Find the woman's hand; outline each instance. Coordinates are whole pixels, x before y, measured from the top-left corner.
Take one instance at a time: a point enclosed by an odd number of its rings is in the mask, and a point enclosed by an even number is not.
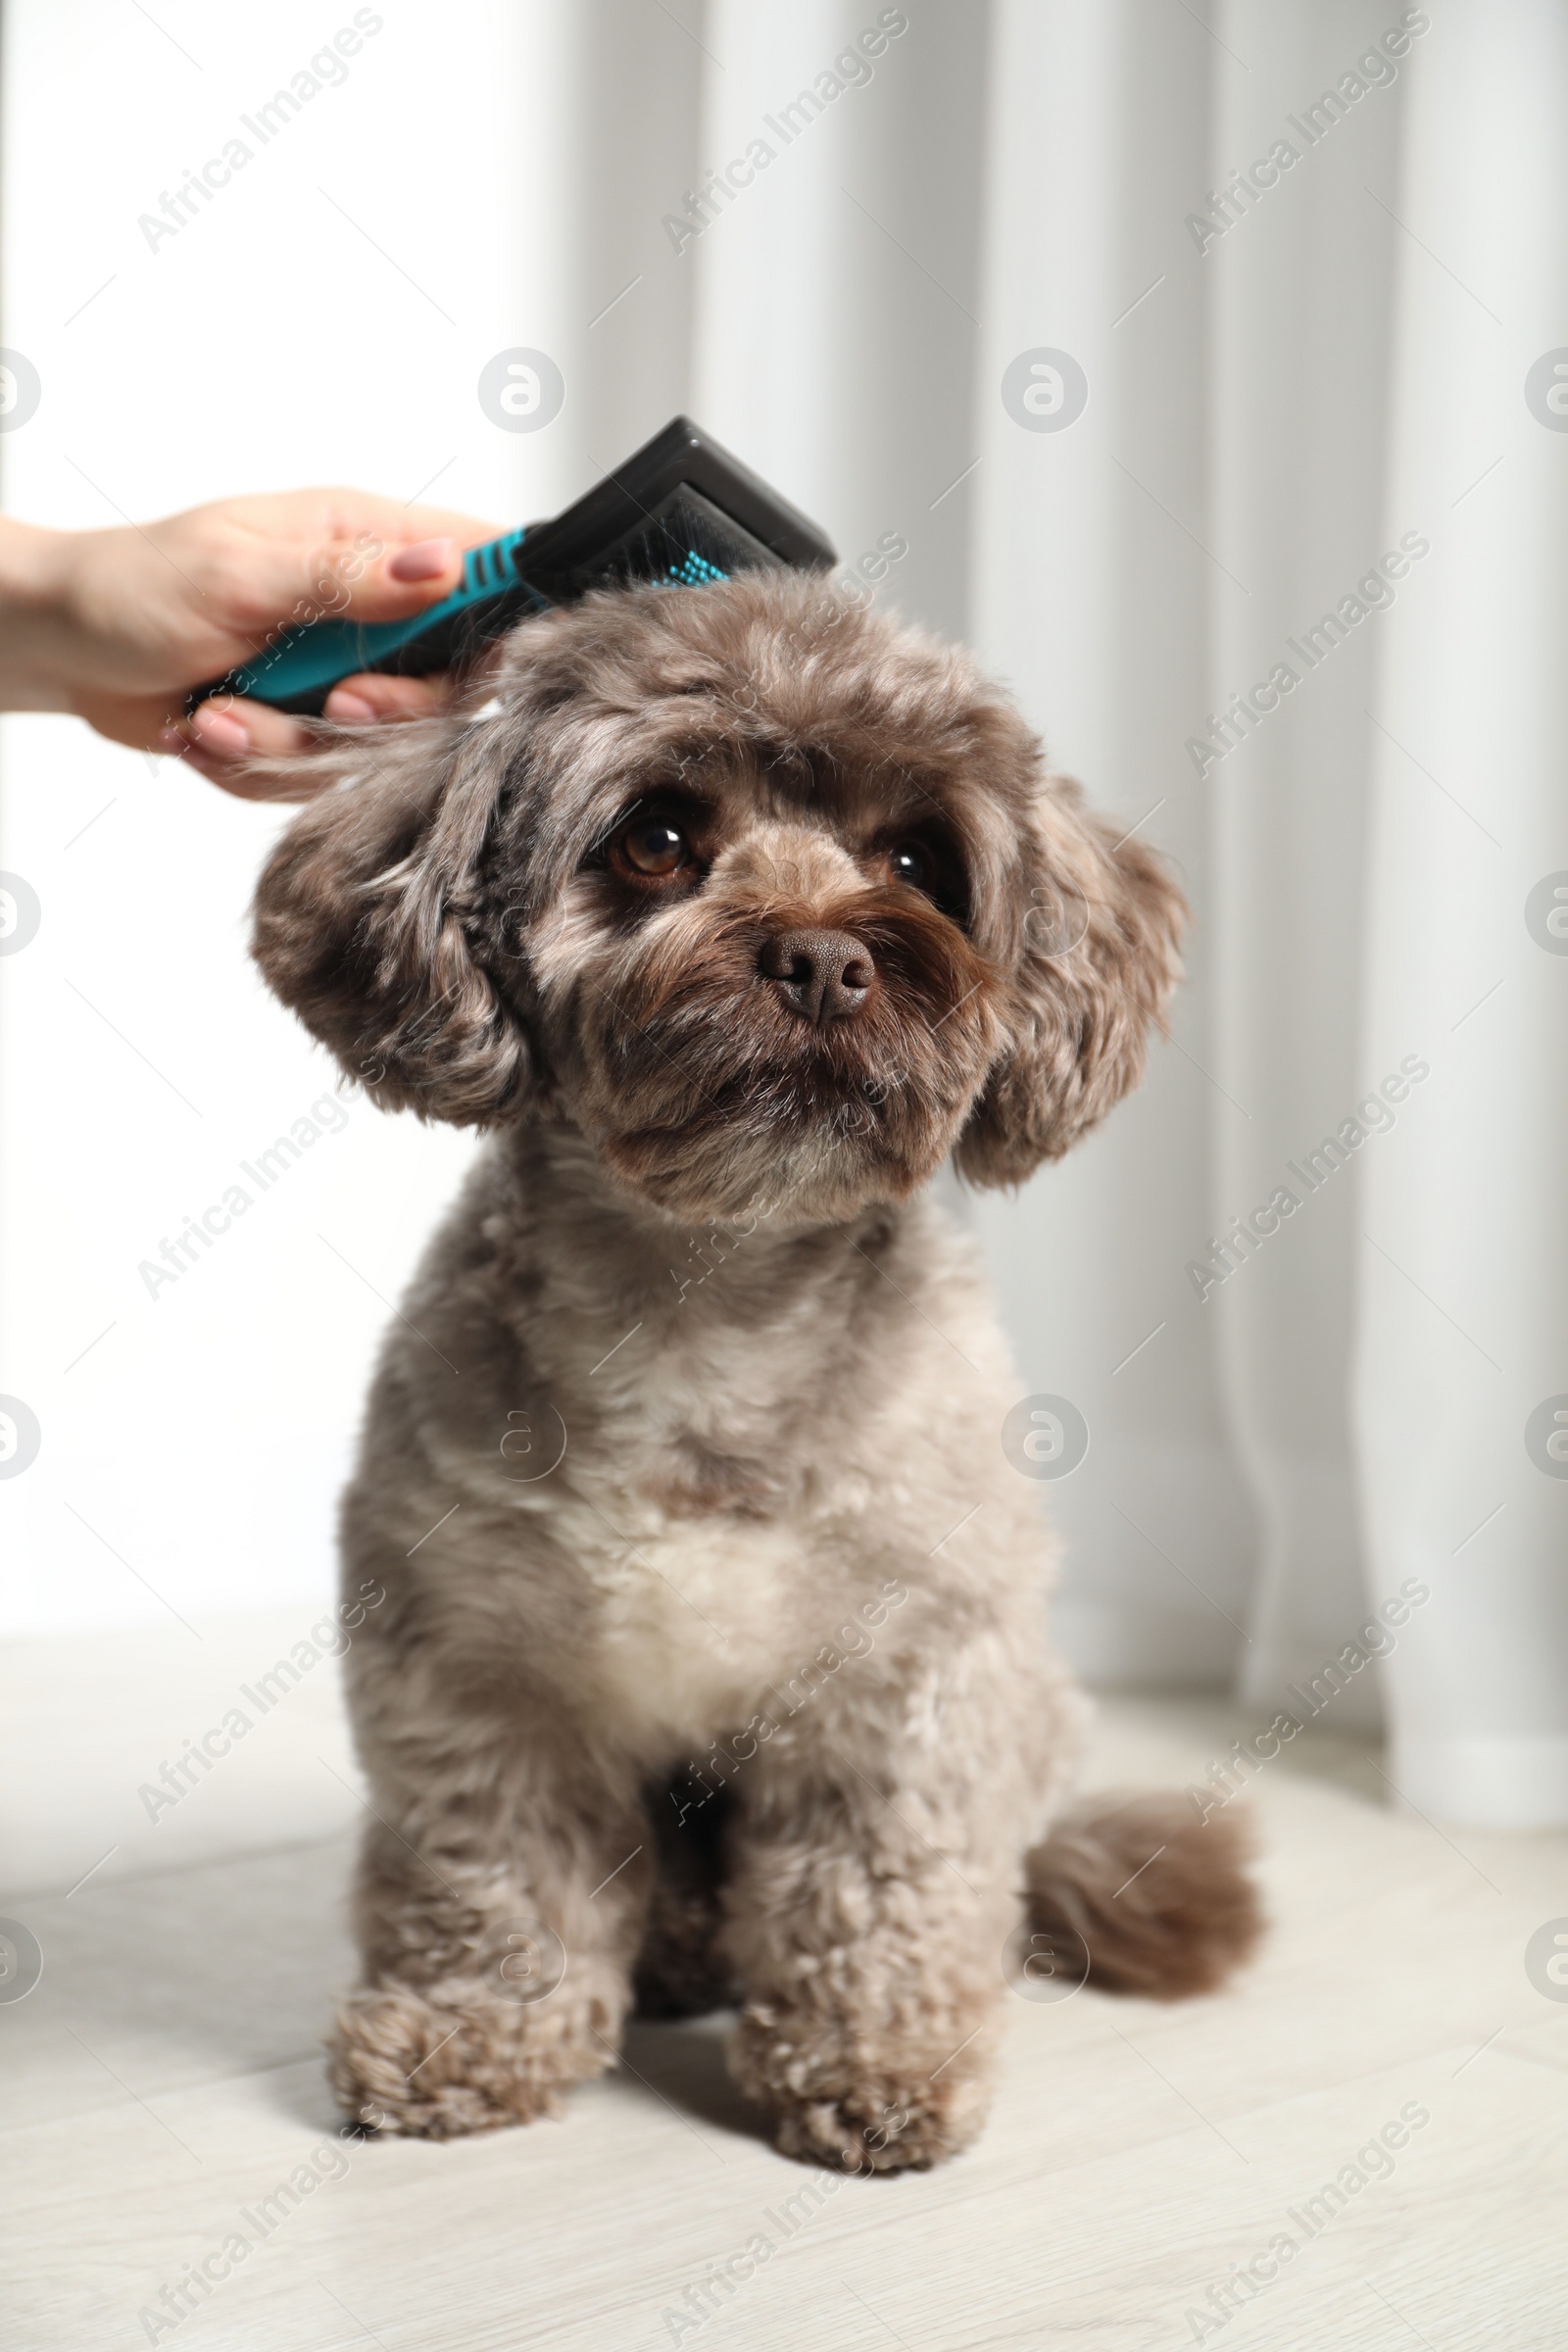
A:
[[[246,798],[269,798],[277,788],[242,774],[248,758],[298,750],[308,737],[297,721],[255,700],[217,696],[186,720],[182,704],[189,689],[251,660],[284,627],[329,615],[380,623],[417,614],[457,588],[465,550],[498,535],[498,527],[469,516],[347,490],[325,489],[240,498],[209,505],[150,525],[73,534],[0,519],[0,709],[74,711],[114,741],[185,757],[212,780]],[[440,705],[446,681],[362,674],[340,682],[326,699],[325,715],[345,725],[416,715]]]

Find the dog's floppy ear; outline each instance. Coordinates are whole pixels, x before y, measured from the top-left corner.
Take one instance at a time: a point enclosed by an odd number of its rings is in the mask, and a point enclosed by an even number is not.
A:
[[[1027,905],[1014,971],[1009,1035],[956,1148],[956,1165],[966,1180],[985,1187],[1022,1183],[1044,1159],[1058,1157],[1142,1078],[1149,1025],[1158,1020],[1180,973],[1178,949],[1186,903],[1156,854],[1084,808],[1082,789],[1068,778],[1046,778],[1029,816],[1023,848]]]
[[[462,1124],[487,1125],[515,1111],[528,1086],[528,1040],[484,966],[494,918],[487,906],[482,867],[500,782],[492,728],[454,715],[402,723],[338,741],[293,764],[329,782],[279,841],[264,869],[256,894],[253,953],[270,986],[382,1106]]]

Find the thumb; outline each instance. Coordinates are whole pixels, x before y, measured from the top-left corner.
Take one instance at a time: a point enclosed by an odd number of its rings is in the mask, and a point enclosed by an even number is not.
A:
[[[314,552],[307,593],[319,608],[318,617],[350,617],[368,623],[396,620],[417,613],[451,594],[463,578],[465,545],[452,534],[441,534],[387,548],[370,534],[361,534],[356,541],[333,544]]]
[[[452,593],[462,582],[465,551],[499,536],[500,526],[439,508],[397,509],[367,501],[357,513],[333,512],[320,534],[296,530],[253,549],[248,563],[255,567],[245,584],[246,601],[258,608],[266,604],[268,624],[308,622],[336,616],[370,623],[398,620],[419,613]]]

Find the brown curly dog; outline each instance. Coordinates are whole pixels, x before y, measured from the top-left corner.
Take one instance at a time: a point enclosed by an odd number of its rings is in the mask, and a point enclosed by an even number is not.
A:
[[[387,1340],[342,1521],[346,1583],[385,1586],[346,1663],[372,1812],[357,1891],[365,1982],[340,2012],[331,2078],[351,2118],[438,2136],[529,2120],[615,2061],[624,2016],[739,2003],[730,2066],[794,2156],[884,2168],[934,2163],[981,2128],[1020,1932],[1102,1984],[1168,1996],[1211,1987],[1250,1945],[1259,1922],[1236,1831],[1170,1798],[1103,1799],[1063,1816],[1086,1706],[1043,1641],[1049,1540],[999,1437],[1018,1390],[973,1252],[921,1193],[949,1152],[970,1182],[1014,1185],[1105,1114],[1141,1073],[1146,1034],[1176,979],[1181,898],[1152,853],[1092,815],[970,659],[795,575],[758,574],[702,589],[614,588],[514,630],[463,703],[441,717],[321,744],[302,780],[335,780],[282,838],[258,890],[255,951],[270,984],[382,1104],[492,1131]]]

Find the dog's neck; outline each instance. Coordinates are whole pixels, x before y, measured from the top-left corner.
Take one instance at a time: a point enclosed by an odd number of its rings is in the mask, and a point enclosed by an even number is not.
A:
[[[503,1136],[482,1221],[495,1247],[496,1312],[514,1331],[525,1369],[518,1400],[552,1408],[571,1432],[577,1467],[620,1481],[629,1495],[680,1518],[724,1509],[766,1518],[788,1507],[817,1459],[882,1390],[862,1369],[899,1346],[933,1258],[944,1253],[926,1199],[867,1206],[846,1223],[788,1227],[781,1216],[677,1217],[640,1200],[610,1175],[589,1140],[567,1124],[535,1119]],[[781,1469],[778,1431],[796,1432]]]
[[[788,1203],[763,1200],[732,1213],[666,1209],[637,1192],[608,1168],[595,1145],[566,1116],[525,1120],[506,1135],[502,1146],[516,1179],[538,1246],[545,1249],[556,1236],[582,1277],[602,1266],[608,1287],[626,1298],[640,1291],[650,1303],[684,1300],[726,1267],[745,1289],[777,1291],[858,1250],[880,1256],[903,1225],[912,1204],[872,1201],[842,1222],[804,1222],[792,1214]]]

